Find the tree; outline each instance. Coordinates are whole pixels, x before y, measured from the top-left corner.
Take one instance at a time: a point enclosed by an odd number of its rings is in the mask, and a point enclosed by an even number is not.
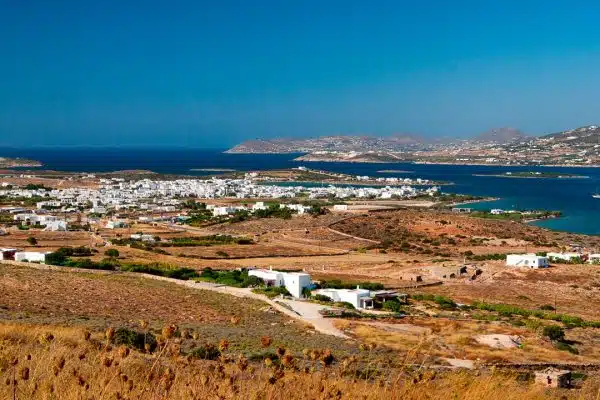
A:
[[[563,341],[565,337],[565,334],[563,328],[557,325],[550,325],[543,328],[543,335],[549,338],[550,340],[555,341]]]
[[[31,236],[27,238],[27,242],[31,245],[33,246],[37,245],[38,242],[36,238]]]
[[[107,249],[104,254],[108,257],[112,258],[116,258],[119,257],[120,254],[118,250],[114,249]]]
[[[63,265],[68,259],[64,252],[60,251],[57,251],[46,255],[45,260],[46,264],[51,265]]]

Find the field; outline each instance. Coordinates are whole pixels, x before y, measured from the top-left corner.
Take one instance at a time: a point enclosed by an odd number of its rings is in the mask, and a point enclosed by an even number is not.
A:
[[[352,358],[343,359],[344,367],[325,367],[328,359],[313,352],[302,361],[292,362],[285,355],[272,357],[274,361],[256,366],[248,363],[248,359],[232,352],[212,362],[182,355],[179,350],[177,339],[167,335],[161,351],[152,354],[129,350],[123,346],[115,346],[102,334],[87,335],[83,329],[69,327],[35,326],[4,324],[0,326],[0,370],[8,383],[0,386],[1,398],[36,399],[57,398],[67,400],[86,398],[213,399],[356,399],[375,400],[411,399],[418,400],[433,399],[493,400],[584,399],[595,398],[598,392],[598,381],[589,378],[577,392],[566,390],[548,390],[526,383],[517,375],[498,372],[484,375],[462,372],[456,373],[406,372],[400,373],[390,380],[359,378],[366,371],[357,368]]]
[[[21,323],[75,326],[101,332],[110,327],[136,327],[139,320],[147,320],[151,328],[159,331],[165,324],[175,324],[182,328],[188,328],[198,333],[204,343],[217,343],[224,338],[232,342],[232,348],[250,355],[261,350],[260,337],[271,336],[274,343],[284,345],[299,355],[305,347],[314,348],[324,346],[346,353],[357,352],[356,347],[334,337],[322,335],[296,321],[270,310],[268,305],[256,300],[239,298],[215,292],[189,289],[158,281],[119,275],[99,275],[95,274],[46,271],[0,264],[0,287],[2,294],[0,301],[0,320]],[[239,318],[239,322],[232,324],[231,317]],[[193,344],[183,343],[187,348]]]
[[[409,294],[408,303],[401,305],[401,316],[378,311],[368,316],[338,316],[331,319],[300,313],[293,300],[259,300],[260,296],[239,297],[192,283],[193,288],[131,274],[76,271],[65,266],[63,270],[44,270],[0,263],[0,373],[20,375],[22,366],[28,366],[32,378],[18,383],[19,398],[47,398],[51,384],[60,398],[101,397],[105,394],[118,398],[207,398],[207,394],[220,393],[221,398],[412,398],[494,399],[499,398],[597,398],[600,378],[594,371],[600,367],[600,312],[592,305],[600,302],[600,266],[555,264],[543,271],[506,268],[503,260],[505,253],[559,251],[576,244],[593,251],[600,243],[600,238],[554,232],[512,221],[488,220],[437,209],[399,209],[293,217],[289,219],[267,218],[200,228],[162,224],[150,225],[138,223],[127,229],[98,229],[94,232],[53,232],[9,230],[9,235],[0,237],[0,246],[53,251],[60,247],[91,247],[94,262],[107,258],[106,249],[117,249],[120,263],[160,263],[178,267],[225,269],[253,266],[308,271],[317,282],[338,279],[349,285],[373,281]],[[577,366],[590,365],[585,379],[577,377],[574,390],[545,390],[530,384],[532,376],[519,372],[495,372],[491,365],[509,363],[539,370],[539,363],[548,363],[584,371]],[[129,345],[129,355],[103,333],[109,328],[134,330],[157,338],[157,351]],[[153,245],[128,241],[131,234],[141,232],[159,237]],[[69,374],[48,374],[61,356],[68,360]],[[341,337],[316,332],[322,319],[341,332]],[[10,379],[0,390],[0,396],[13,393],[15,387]],[[550,338],[546,328],[560,329],[558,338]],[[118,369],[106,364],[106,358],[119,361]],[[294,301],[303,305],[319,307],[317,303]],[[457,372],[456,367],[470,368],[471,372]],[[11,364],[12,357],[20,358],[16,367]],[[164,333],[173,324],[176,333]]]

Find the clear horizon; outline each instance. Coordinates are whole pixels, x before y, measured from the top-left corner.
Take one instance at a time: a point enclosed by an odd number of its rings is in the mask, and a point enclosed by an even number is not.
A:
[[[0,53],[6,61],[0,64],[0,147],[185,147],[223,149],[250,139],[359,135],[382,136],[409,134],[431,138],[443,137],[468,138],[493,128],[514,127],[529,135],[540,135],[600,123],[600,105],[596,100],[600,87],[600,33],[596,28],[597,2],[530,1],[480,2],[473,0],[453,2],[431,0],[417,3],[404,1],[308,1],[297,4],[272,0],[260,0],[250,3],[239,0],[222,1],[131,4],[110,0],[100,3],[65,1],[55,3],[36,0],[28,2],[0,2]]]

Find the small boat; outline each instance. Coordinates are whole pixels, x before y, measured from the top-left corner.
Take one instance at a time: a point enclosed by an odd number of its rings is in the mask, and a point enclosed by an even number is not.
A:
[[[594,194],[593,193],[592,197],[598,199],[600,199],[600,194],[598,193]]]

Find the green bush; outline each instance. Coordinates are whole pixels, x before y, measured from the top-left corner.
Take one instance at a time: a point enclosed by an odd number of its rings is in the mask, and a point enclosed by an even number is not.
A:
[[[573,354],[579,354],[578,349],[571,345],[571,344],[564,342],[560,341],[556,343],[555,344],[555,348],[559,350],[566,351],[567,351]]]
[[[199,275],[200,280],[205,281],[213,282],[230,286],[243,288],[248,287],[256,287],[264,284],[264,282],[259,278],[255,276],[249,276],[247,270],[227,270],[223,271],[215,270],[207,266]]]
[[[397,313],[401,311],[401,305],[399,302],[392,300],[388,300],[383,303],[382,308],[384,310]]]
[[[543,328],[543,335],[549,338],[550,340],[555,341],[563,341],[565,337],[565,334],[563,328],[557,325],[548,325]]]
[[[269,287],[268,287],[253,289],[252,292],[265,295],[270,298],[272,298],[276,297],[280,295],[289,296],[291,295],[285,287],[275,287],[271,286]]]
[[[184,267],[180,268],[158,263],[152,263],[150,264],[122,264],[120,267],[121,271],[130,272],[144,273],[176,279],[183,280],[188,280],[200,277],[197,271],[193,269]]]
[[[220,350],[215,345],[211,344],[206,344],[202,346],[191,351],[190,355],[193,357],[205,360],[215,360],[219,358],[221,354]]]
[[[147,343],[150,347],[150,351],[152,351],[156,348],[157,344],[155,336],[151,332],[145,333],[139,332],[128,328],[122,327],[116,329],[114,339],[114,343],[117,345],[123,345],[143,351],[145,350],[145,346]]]
[[[337,307],[353,310],[355,309],[354,305],[348,302],[342,301],[338,302],[334,302],[333,305]]]
[[[328,296],[320,294],[317,294],[313,296],[313,299],[318,301],[327,302],[332,302],[333,300]]]
[[[120,254],[118,250],[116,249],[109,249],[104,252],[104,254],[108,257],[115,258],[119,257]]]
[[[338,279],[334,279],[328,281],[322,280],[320,284],[320,288],[345,289],[354,289],[358,286],[363,289],[370,290],[382,290],[384,287],[384,285],[380,283],[370,282],[360,282],[358,283],[344,282]]]

